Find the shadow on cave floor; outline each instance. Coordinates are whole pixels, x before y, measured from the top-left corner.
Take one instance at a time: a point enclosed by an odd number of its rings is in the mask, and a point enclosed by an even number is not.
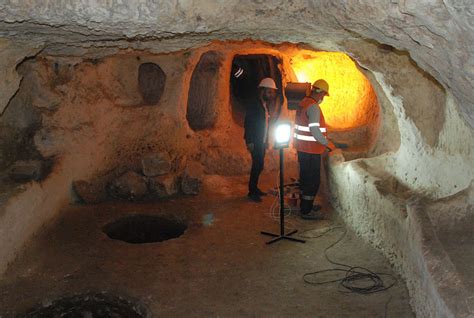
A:
[[[266,197],[261,205],[246,200],[246,177],[221,178],[221,183],[235,184],[231,191],[211,192],[207,186],[199,196],[176,198],[152,204],[110,203],[91,206],[69,206],[63,209],[57,220],[34,238],[19,258],[11,264],[0,284],[0,317],[9,317],[26,312],[30,308],[72,295],[91,293],[109,293],[122,297],[136,299],[157,317],[228,317],[232,316],[289,317],[413,317],[407,289],[401,278],[391,290],[370,295],[342,294],[336,284],[317,286],[306,284],[302,277],[304,273],[334,267],[324,259],[323,251],[340,237],[341,231],[335,230],[318,239],[308,239],[306,244],[283,241],[269,246],[264,244],[268,238],[260,234],[261,230],[278,231],[279,225],[268,215],[274,197]],[[177,238],[158,243],[132,244],[110,239],[102,231],[104,225],[130,214],[154,215],[173,218],[187,224],[186,232]],[[348,231],[347,235],[329,254],[337,261],[370,268],[374,271],[392,273],[389,264],[380,253]],[[329,220],[317,221],[304,221],[294,216],[288,218],[287,228],[294,226],[307,236],[341,223],[331,212],[328,207],[324,207]],[[274,180],[274,175],[262,178],[267,186]]]

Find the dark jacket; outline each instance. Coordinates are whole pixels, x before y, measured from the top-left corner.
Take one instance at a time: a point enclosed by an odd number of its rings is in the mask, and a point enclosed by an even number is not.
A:
[[[265,143],[264,138],[265,138],[266,124],[265,108],[262,106],[260,101],[255,101],[248,106],[245,117],[244,126],[245,132],[244,137],[246,144],[254,143],[252,144],[261,143]]]

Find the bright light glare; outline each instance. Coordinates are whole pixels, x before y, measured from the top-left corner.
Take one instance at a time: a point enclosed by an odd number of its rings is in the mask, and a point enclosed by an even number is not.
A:
[[[299,82],[307,82],[312,83],[318,79],[324,79],[329,83],[330,96],[324,98],[321,107],[326,123],[330,128],[339,129],[349,129],[366,125],[378,117],[378,104],[376,95],[370,83],[351,58],[342,52],[315,52],[307,50],[302,50],[291,57],[291,64]]]
[[[291,133],[291,127],[289,123],[280,123],[279,125],[278,123],[275,132],[275,141],[279,144],[284,144],[289,142]]]

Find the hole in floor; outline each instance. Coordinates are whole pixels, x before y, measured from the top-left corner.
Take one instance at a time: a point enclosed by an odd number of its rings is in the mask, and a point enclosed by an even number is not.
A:
[[[156,216],[146,215],[135,215],[133,216],[125,217],[104,226],[103,231],[109,238],[135,244],[159,242],[179,237],[184,233],[187,228],[186,224],[179,221]]]
[[[30,311],[22,317],[27,318],[65,317],[70,318],[80,318],[84,317],[97,318],[137,318],[148,317],[140,306],[131,303],[124,299],[108,295],[100,294],[95,295],[81,295],[60,299],[55,301],[48,306],[44,307],[42,306]]]

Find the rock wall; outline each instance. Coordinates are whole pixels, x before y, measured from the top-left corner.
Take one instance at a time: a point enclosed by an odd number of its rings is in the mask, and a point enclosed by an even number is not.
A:
[[[94,203],[109,199],[127,199],[137,201],[171,196],[180,191],[185,194],[197,194],[202,184],[202,174],[236,175],[248,172],[250,158],[245,148],[242,128],[233,122],[229,100],[229,82],[232,59],[236,49],[240,47],[249,52],[257,51],[278,52],[272,46],[249,42],[245,45],[216,43],[199,49],[179,51],[172,54],[154,54],[146,52],[125,50],[111,56],[97,56],[91,57],[39,55],[22,63],[18,68],[18,76],[23,78],[19,89],[0,118],[0,169],[2,173],[0,180],[0,272],[4,269],[32,234],[56,215],[62,206],[72,201]],[[190,93],[194,76],[197,83],[210,78],[195,76],[193,70],[198,69],[203,56],[214,49],[220,50],[220,63],[213,68],[213,86],[199,86],[200,90],[207,89],[205,104],[200,98],[199,92]],[[140,72],[141,65],[158,65],[164,73],[156,72],[157,78],[151,81],[164,89],[159,99],[148,94]],[[50,162],[54,165],[39,178],[34,164],[23,180],[11,180],[12,164],[19,164]],[[201,107],[209,107],[210,113],[197,110],[197,122],[213,116],[212,125],[196,131],[190,125],[188,108],[196,99]],[[267,168],[271,169],[273,163],[269,161]]]
[[[374,87],[383,105],[388,101],[392,107],[396,125],[390,125],[381,129],[389,133],[398,129],[400,138],[399,147],[383,154],[368,158],[345,162],[342,156],[333,156],[329,175],[331,200],[345,220],[362,236],[382,251],[404,278],[410,291],[412,305],[418,315],[425,317],[471,317],[473,305],[472,300],[467,297],[469,293],[454,264],[459,261],[451,258],[441,245],[426,214],[427,207],[436,205],[436,199],[450,197],[454,205],[459,192],[464,192],[463,197],[472,197],[472,191],[468,190],[474,177],[474,140],[473,132],[460,116],[454,99],[449,92],[445,93],[436,82],[416,66],[404,55],[391,49],[378,48],[369,44],[363,46],[359,44],[353,47],[353,55],[367,71],[373,73]],[[456,287],[449,286],[443,281],[447,276],[451,277]],[[460,211],[472,210],[472,205],[464,204]],[[442,213],[451,214],[445,205]],[[462,235],[469,237],[469,230]],[[464,231],[460,227],[455,231]]]
[[[2,154],[10,154],[7,159],[17,160],[31,153],[39,158],[54,158],[54,168],[44,181],[17,184],[10,182],[8,186],[19,190],[1,199],[0,228],[1,271],[40,226],[50,221],[64,205],[71,201],[71,184],[84,179],[92,184],[74,184],[79,188],[95,189],[95,196],[100,195],[100,182],[108,182],[107,178],[118,177],[124,172],[140,170],[145,154],[165,152],[170,155],[174,171],[186,168],[181,166],[187,154],[191,161],[197,152],[196,139],[191,143],[185,116],[186,95],[181,93],[189,84],[189,74],[199,56],[183,57],[183,53],[172,55],[125,54],[114,57],[102,59],[83,59],[72,57],[38,57],[22,66],[26,73],[19,92],[9,105],[1,119],[2,127],[2,141],[9,140],[16,147],[7,153],[2,143]],[[167,87],[158,105],[145,104],[138,85],[138,71],[141,63],[154,62],[162,66],[167,75]],[[23,144],[12,133],[15,129],[21,134],[26,130],[30,133]],[[166,188],[155,191],[174,192],[172,183]],[[160,184],[168,184],[169,180],[163,180]],[[158,188],[154,182],[150,187]]]
[[[387,135],[400,134],[400,147],[396,149],[392,148],[394,155],[384,156],[386,170],[398,178],[400,182],[430,197],[435,198],[451,195],[468,187],[474,177],[473,170],[473,153],[474,141],[472,137],[472,131],[459,115],[458,108],[452,95],[444,91],[435,80],[414,64],[407,56],[396,51],[389,51],[369,43],[352,42],[345,45],[351,48],[353,57],[376,78],[374,87],[380,100],[388,99],[396,119],[396,125],[391,125]],[[387,118],[393,122],[392,116]]]
[[[22,76],[16,72],[16,66],[25,59],[38,53],[43,46],[41,42],[29,41],[22,42],[20,41],[13,41],[6,38],[0,38],[0,55],[1,59],[0,69],[1,79],[0,102],[0,114],[2,114],[13,96],[18,90]]]

